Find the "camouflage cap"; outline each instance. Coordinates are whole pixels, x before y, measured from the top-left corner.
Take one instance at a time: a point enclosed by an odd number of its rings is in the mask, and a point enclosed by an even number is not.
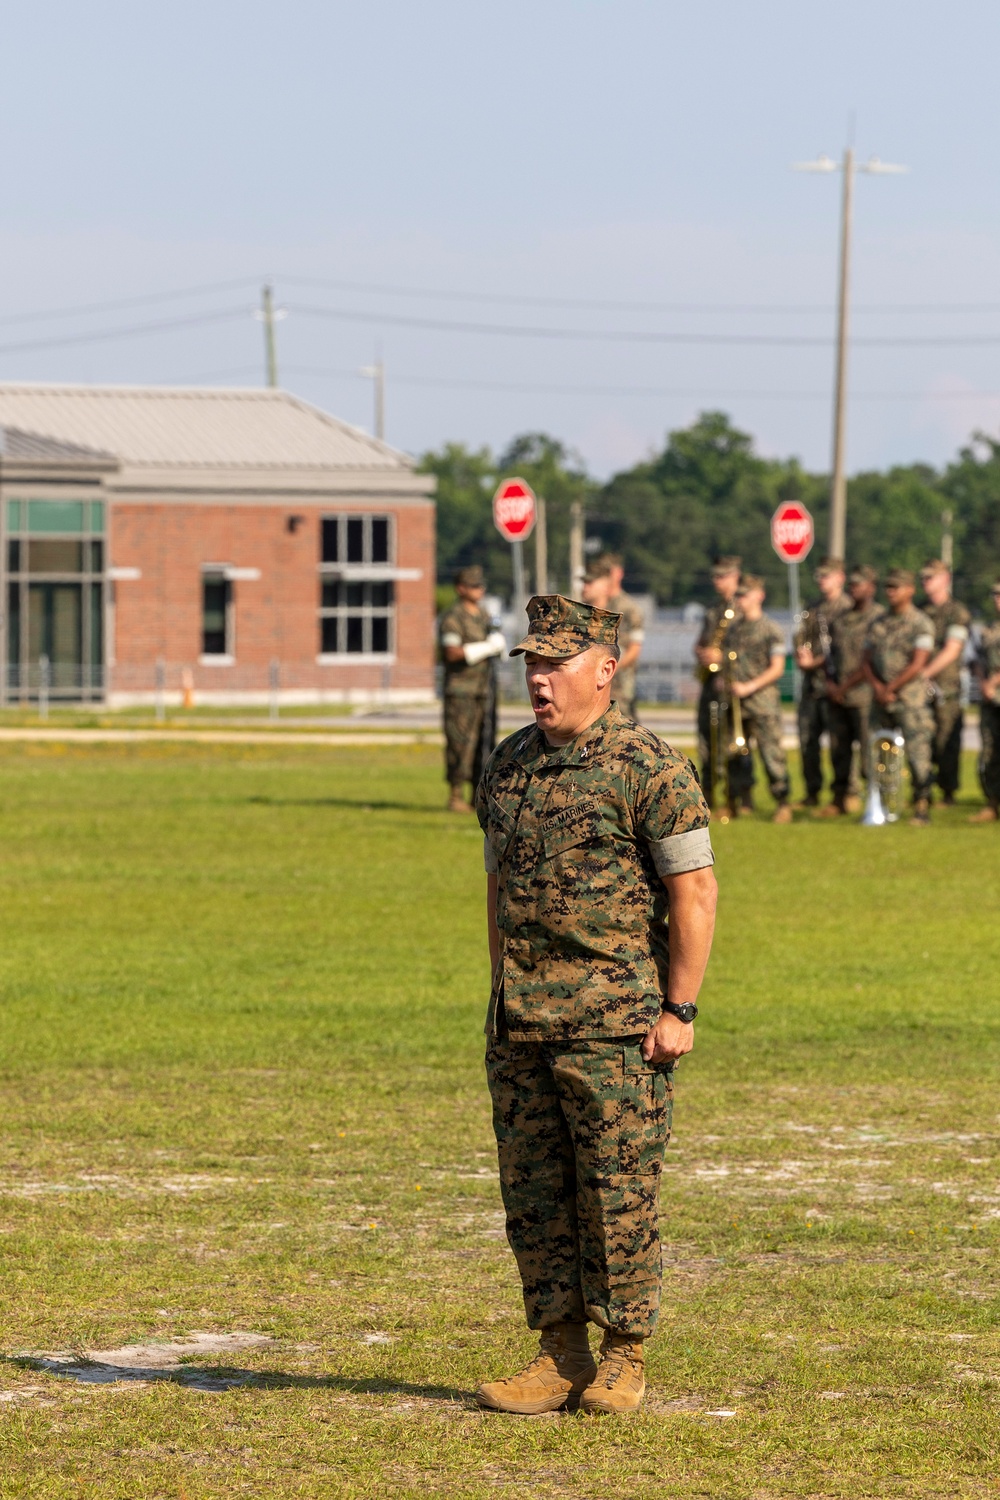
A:
[[[763,578],[758,575],[745,573],[741,575],[739,586],[737,590],[737,595],[742,595],[752,590],[758,589],[764,590],[766,586]]]
[[[597,579],[610,577],[612,569],[611,564],[606,558],[595,558],[588,563],[584,576],[584,582],[591,582]]]
[[[949,565],[939,558],[935,558],[927,562],[920,570],[920,575],[923,580],[941,573],[950,573],[951,570]]]
[[[885,580],[886,586],[915,586],[915,576],[913,571],[905,568],[893,567],[887,574]]]
[[[742,566],[742,559],[738,556],[728,555],[717,558],[712,564],[711,575],[714,578],[725,576],[732,573],[740,573]]]
[[[849,579],[850,583],[878,583],[878,573],[871,565],[860,565],[852,568]]]
[[[565,659],[576,655],[595,645],[617,646],[620,614],[602,609],[558,595],[532,596],[527,605],[529,632],[510,652],[510,656],[529,652],[552,659]]]
[[[819,579],[834,573],[844,572],[844,563],[842,559],[830,556],[821,558],[814,571],[814,578]]]
[[[481,565],[476,564],[463,567],[457,570],[454,576],[454,586],[476,587],[485,587],[485,578],[484,571]]]

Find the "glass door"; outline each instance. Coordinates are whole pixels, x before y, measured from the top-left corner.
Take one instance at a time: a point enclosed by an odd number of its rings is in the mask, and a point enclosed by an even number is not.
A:
[[[55,694],[78,694],[83,684],[84,646],[83,621],[83,586],[79,583],[57,582],[30,582],[28,589],[28,650],[30,663],[39,663],[43,657],[48,658],[50,690]]]

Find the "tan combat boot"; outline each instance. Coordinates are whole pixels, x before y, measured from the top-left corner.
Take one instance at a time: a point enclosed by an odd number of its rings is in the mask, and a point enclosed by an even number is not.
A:
[[[781,803],[776,809],[771,818],[772,823],[781,824],[791,823],[793,820],[793,815],[791,807],[786,803]]]
[[[583,1392],[580,1399],[580,1409],[593,1414],[633,1412],[640,1407],[645,1392],[643,1344],[641,1340],[608,1329],[604,1334],[600,1350],[600,1362],[595,1380]]]
[[[909,820],[911,826],[928,826],[930,822],[930,805],[928,799],[916,799],[913,804],[911,816]]]
[[[462,785],[451,786],[447,808],[448,812],[469,813],[474,810],[466,800]]]
[[[510,1377],[481,1385],[474,1394],[479,1405],[489,1409],[524,1415],[534,1415],[563,1408],[574,1409],[579,1405],[581,1393],[596,1379],[597,1367],[590,1350],[586,1324],[565,1323],[545,1330],[541,1334],[539,1352],[521,1371]]]
[[[996,802],[990,802],[988,806],[969,816],[968,822],[972,824],[977,824],[993,822],[1000,820],[1000,805]]]
[[[844,798],[840,797],[834,797],[829,804],[813,810],[813,817],[820,819],[828,819],[837,818],[846,815],[847,810]]]

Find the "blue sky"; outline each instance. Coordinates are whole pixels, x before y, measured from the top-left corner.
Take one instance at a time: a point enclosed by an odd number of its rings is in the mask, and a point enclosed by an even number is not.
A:
[[[351,421],[371,425],[371,384],[357,374],[380,346],[388,371],[388,438],[414,452],[450,439],[501,446],[514,432],[544,428],[576,447],[599,474],[633,463],[703,408],[722,406],[771,453],[796,453],[816,469],[828,464],[839,181],[792,173],[791,161],[842,149],[853,110],[858,152],[908,164],[910,174],[857,182],[854,333],[866,338],[998,339],[997,344],[856,345],[851,358],[850,469],[949,457],[975,427],[1000,428],[1000,203],[995,63],[1000,45],[1000,9],[984,0],[869,0],[822,7],[771,0],[673,4],[668,0],[369,1],[359,4],[204,0],[163,5],[37,0],[5,14],[0,235],[0,379],[254,383],[262,377],[261,330],[250,314],[261,277],[271,275],[288,314],[278,330],[282,383]],[[486,332],[484,324],[583,331],[816,337],[818,345],[690,344],[511,336]],[[31,314],[203,286],[215,289],[162,303],[14,322]],[[93,334],[177,319],[180,325],[111,339]],[[407,326],[389,318],[480,324],[480,331]]]

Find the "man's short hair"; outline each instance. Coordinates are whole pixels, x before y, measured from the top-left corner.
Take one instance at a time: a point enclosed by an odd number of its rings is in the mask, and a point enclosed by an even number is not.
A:
[[[869,565],[858,565],[851,569],[849,581],[853,584],[862,582],[878,584],[878,574],[875,568]]]
[[[921,568],[920,573],[921,579],[925,580],[938,574],[942,573],[946,573],[950,574],[952,568],[940,558],[936,558],[929,561]]]
[[[745,594],[752,590],[761,590],[766,591],[766,584],[761,576],[745,573],[741,577],[739,586],[737,590],[737,594]]]
[[[588,564],[584,576],[584,582],[588,583],[603,578],[607,578],[611,576],[612,566],[608,559],[602,556],[592,560]]]
[[[711,568],[711,575],[714,579],[734,573],[740,573],[742,566],[742,558],[734,555],[724,555],[715,559]]]

